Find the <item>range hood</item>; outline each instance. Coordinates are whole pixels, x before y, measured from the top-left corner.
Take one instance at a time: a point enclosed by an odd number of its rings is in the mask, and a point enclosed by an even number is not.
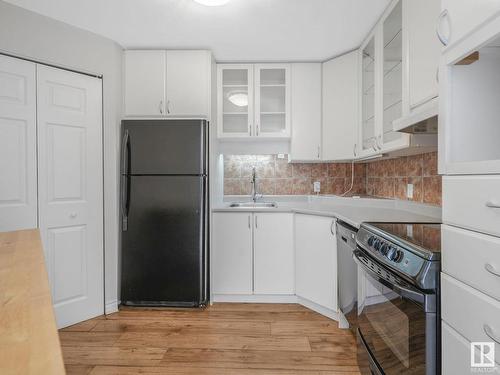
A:
[[[437,134],[438,130],[439,98],[435,98],[419,108],[415,110],[409,115],[393,121],[393,131],[415,134]]]

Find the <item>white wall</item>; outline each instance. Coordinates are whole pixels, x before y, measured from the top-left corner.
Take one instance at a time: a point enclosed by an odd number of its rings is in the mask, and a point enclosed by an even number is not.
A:
[[[118,299],[117,291],[118,269],[118,206],[119,144],[118,140],[122,106],[122,90],[121,83],[123,49],[113,41],[63,23],[9,4],[0,0],[0,52],[74,69],[80,71],[103,74],[104,142],[104,174],[105,228],[105,289],[107,312],[114,308]]]

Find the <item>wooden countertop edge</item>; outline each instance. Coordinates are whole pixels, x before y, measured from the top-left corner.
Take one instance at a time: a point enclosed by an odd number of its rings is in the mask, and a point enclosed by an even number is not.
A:
[[[43,250],[38,229],[0,233],[0,374],[49,374],[54,375],[65,374],[63,359],[52,303]]]

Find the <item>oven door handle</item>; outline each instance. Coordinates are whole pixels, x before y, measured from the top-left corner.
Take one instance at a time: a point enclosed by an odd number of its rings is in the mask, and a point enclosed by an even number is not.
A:
[[[376,280],[393,291],[402,296],[408,298],[425,306],[426,306],[426,312],[430,306],[427,306],[430,297],[435,296],[431,294],[427,294],[415,288],[396,282],[389,281],[385,279],[365,265],[362,259],[365,257],[362,252],[358,249],[353,251],[353,257],[356,263],[363,268],[363,270]]]

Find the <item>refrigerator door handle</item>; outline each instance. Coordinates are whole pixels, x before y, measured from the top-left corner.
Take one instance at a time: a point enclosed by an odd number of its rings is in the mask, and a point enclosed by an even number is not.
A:
[[[128,215],[130,199],[130,178],[129,174],[130,146],[130,138],[128,130],[125,130],[124,136],[122,142],[122,173],[121,196],[122,222],[122,230],[127,232],[128,226]]]

